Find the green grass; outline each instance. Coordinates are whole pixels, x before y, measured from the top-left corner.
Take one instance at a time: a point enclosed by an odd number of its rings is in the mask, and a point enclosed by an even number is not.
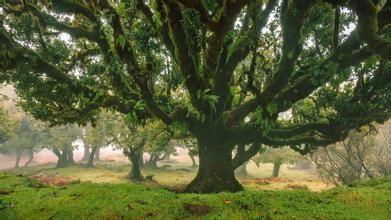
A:
[[[209,195],[187,194],[179,194],[161,189],[151,188],[130,183],[121,183],[117,184],[80,182],[61,187],[43,186],[24,176],[18,176],[14,174],[0,173],[0,219],[135,219],[182,219],[195,218],[218,219],[348,219],[390,219],[391,213],[391,179],[380,180],[356,184],[351,187],[337,187],[331,190],[317,193],[304,190],[276,191],[247,190],[239,193],[224,193]],[[203,214],[184,208],[187,204],[208,206],[209,213],[198,217],[197,214]]]

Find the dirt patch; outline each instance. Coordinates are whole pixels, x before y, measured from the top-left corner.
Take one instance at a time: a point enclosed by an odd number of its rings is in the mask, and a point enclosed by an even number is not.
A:
[[[189,213],[195,216],[202,216],[207,214],[211,212],[211,207],[206,205],[195,204],[191,204],[188,203],[184,204],[184,210]]]
[[[285,183],[290,182],[292,181],[287,179],[276,177],[269,177],[267,178],[257,178],[249,180],[245,180],[241,182],[244,184],[253,184],[264,185],[268,185],[274,183]]]
[[[301,189],[308,190],[308,186],[307,185],[297,184],[287,184],[286,188],[293,189]]]
[[[46,174],[48,175],[41,174],[37,174],[39,175],[34,175],[29,177],[30,180],[33,180],[45,185],[56,186],[64,186],[73,183],[79,182],[80,181],[71,177],[60,176],[53,174]]]

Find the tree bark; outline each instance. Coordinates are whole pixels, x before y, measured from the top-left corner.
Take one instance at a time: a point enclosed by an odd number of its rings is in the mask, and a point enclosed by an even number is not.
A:
[[[239,182],[236,180],[232,166],[232,155],[231,155],[233,147],[221,143],[224,139],[211,140],[198,138],[199,156],[199,168],[195,179],[190,182],[186,189],[186,192],[195,193],[216,193],[225,191],[234,192],[239,191],[243,189]]]
[[[142,181],[143,179],[143,175],[142,177],[140,167],[139,165],[141,154],[140,152],[136,152],[132,151],[128,156],[128,158],[131,162],[132,166],[131,167],[131,171],[129,174],[130,179],[134,181]]]
[[[273,177],[278,177],[279,175],[280,168],[281,166],[281,162],[275,162],[273,168]]]
[[[86,165],[86,167],[94,167],[94,157],[96,156],[96,152],[98,148],[97,147],[93,147],[91,150],[91,153],[89,155],[88,161]]]
[[[28,156],[29,156],[28,160],[25,164],[24,167],[27,167],[32,161],[34,157],[34,153],[32,151],[30,152],[29,152]]]

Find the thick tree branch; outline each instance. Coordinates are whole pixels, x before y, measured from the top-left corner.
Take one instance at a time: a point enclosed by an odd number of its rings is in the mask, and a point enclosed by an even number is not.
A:
[[[372,1],[368,0],[359,0],[355,1],[351,1],[350,5],[353,10],[357,13],[358,19],[358,23],[357,27],[358,33],[361,39],[365,41],[369,46],[371,50],[385,58],[390,59],[391,57],[391,41],[384,38],[379,35],[379,25],[377,11],[376,7]]]
[[[203,87],[201,79],[197,72],[198,68],[195,64],[194,60],[189,52],[191,50],[186,42],[187,38],[185,32],[181,26],[182,14],[179,5],[172,0],[163,0],[164,5],[167,16],[170,34],[171,39],[175,46],[175,56],[185,81],[185,84],[189,92],[192,102],[196,106],[200,106],[196,96],[198,90],[202,90]]]
[[[235,169],[239,167],[249,160],[257,154],[261,148],[261,144],[257,143],[254,143],[246,150],[242,152],[238,152],[234,157],[232,160],[232,165],[233,169]],[[243,144],[242,146],[244,147]]]

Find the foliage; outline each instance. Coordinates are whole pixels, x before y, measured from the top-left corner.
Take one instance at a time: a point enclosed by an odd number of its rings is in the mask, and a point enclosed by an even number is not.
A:
[[[0,173],[0,187],[1,191],[0,200],[0,215],[1,219],[16,218],[64,218],[68,219],[91,218],[153,218],[160,219],[183,218],[229,219],[266,218],[295,218],[306,219],[319,218],[323,219],[336,218],[361,219],[388,219],[390,206],[390,181],[385,179],[361,183],[350,188],[338,187],[329,191],[318,193],[310,192],[306,190],[272,191],[246,191],[239,193],[226,193],[207,195],[181,194],[159,189],[152,189],[136,184],[107,184],[75,183],[62,187],[40,186],[27,178],[8,174]],[[210,212],[198,217],[197,213],[185,211],[184,204],[203,205],[210,207]]]
[[[15,128],[15,122],[11,120],[9,116],[6,111],[2,108],[0,108],[0,144],[4,144],[6,142],[11,138]]]
[[[255,157],[253,159],[254,162],[259,163],[272,163],[289,164],[293,164],[303,158],[298,153],[292,150],[288,147],[285,147],[281,148],[267,148],[261,152]]]
[[[171,130],[174,127],[168,127],[160,121],[155,120],[148,123],[144,125],[143,130],[147,135],[146,146],[145,144],[144,152],[146,152],[150,155],[151,159],[155,161],[162,160],[176,152],[174,145],[169,142],[173,139],[175,131]]]
[[[54,150],[54,149],[61,150],[65,149],[72,150],[76,148],[77,146],[72,143],[77,140],[81,135],[81,130],[79,127],[71,125],[65,125],[63,126],[52,127],[48,129],[47,130],[47,135],[45,140],[44,141],[44,146],[49,149]]]

